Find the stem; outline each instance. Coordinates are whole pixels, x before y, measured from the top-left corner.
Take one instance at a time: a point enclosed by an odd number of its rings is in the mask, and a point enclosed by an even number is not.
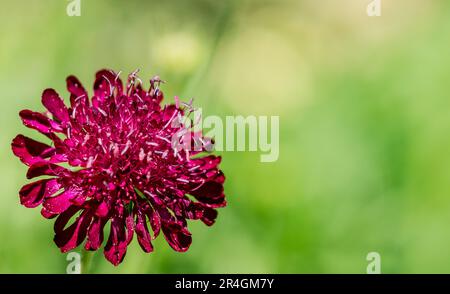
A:
[[[93,255],[94,257],[94,252],[92,251],[82,250],[81,253],[81,273],[84,274],[88,274],[91,268],[92,260]]]

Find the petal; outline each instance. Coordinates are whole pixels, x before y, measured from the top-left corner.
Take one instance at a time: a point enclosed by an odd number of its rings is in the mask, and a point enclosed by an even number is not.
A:
[[[44,134],[48,134],[54,132],[59,132],[63,130],[59,124],[40,113],[27,110],[22,110],[19,114],[25,126],[36,130]]]
[[[103,229],[107,222],[107,219],[94,216],[94,218],[91,224],[88,229],[87,240],[85,247],[86,250],[90,250],[94,251],[98,249],[99,248],[103,242],[104,236]]]
[[[100,71],[96,73],[96,79],[94,85],[94,97],[92,102],[95,107],[99,107],[109,97],[113,95],[116,90],[118,92],[117,96],[121,95],[123,91],[123,87],[122,82],[114,72],[110,70],[100,70]]]
[[[209,170],[215,168],[219,165],[221,161],[221,157],[219,156],[209,155],[209,156],[193,159],[191,161],[191,165],[193,166],[200,165],[200,169],[205,170]]]
[[[168,104],[170,105],[166,105],[163,110],[163,122],[166,123],[173,117],[174,113],[174,112],[178,111],[175,105],[173,104]]]
[[[150,221],[151,226],[153,231],[153,239],[154,239],[159,235],[161,227],[161,220],[159,216],[153,209],[149,209],[147,212],[147,215]]]
[[[139,201],[139,209],[146,214],[150,222],[151,227],[153,231],[153,239],[156,239],[160,232],[161,226],[161,219],[158,213],[154,211],[154,209],[145,201]]]
[[[183,210],[185,213],[186,218],[191,219],[201,219],[205,224],[209,226],[213,225],[218,214],[216,210],[198,202],[196,203],[189,201],[189,202]]]
[[[210,208],[205,208],[204,212],[203,210],[203,215],[201,219],[205,224],[209,226],[213,225],[218,214],[217,210]]]
[[[42,207],[41,212],[41,214],[44,218],[51,219],[57,216],[59,214],[55,214],[50,212],[44,207]]]
[[[89,108],[89,104],[90,106],[88,94],[78,79],[74,76],[70,76],[66,78],[67,90],[71,93],[70,98],[71,109],[70,110],[70,114],[74,120],[72,122],[72,126],[77,129],[77,124],[85,124],[88,120]]]
[[[106,203],[107,202],[101,202],[97,207],[95,211],[95,213],[97,216],[102,218],[107,216],[109,211],[109,209]]]
[[[103,69],[105,70],[101,70],[96,73],[96,79],[102,79],[106,80],[107,83],[112,85],[113,89],[117,91],[117,96],[119,96],[123,94],[123,84],[118,74],[117,75],[114,71],[107,69]]]
[[[132,213],[128,215],[125,220],[126,228],[127,240],[127,244],[130,244],[133,238],[134,234],[134,216]]]
[[[137,214],[137,218],[136,222],[135,229],[137,235],[138,241],[143,251],[147,253],[153,251],[153,247],[151,242],[151,238],[152,239],[148,230],[145,214],[139,211]]]
[[[71,190],[67,190],[53,197],[46,198],[43,205],[49,213],[59,214],[65,211],[71,206],[72,206],[72,202],[71,200],[75,198],[78,194]]]
[[[29,179],[45,175],[51,176],[55,176],[66,175],[69,171],[63,167],[62,167],[58,165],[46,162],[38,162],[30,166],[30,167],[27,172],[27,178]]]
[[[78,212],[82,209],[81,207],[73,206],[72,206],[64,212],[59,215],[54,224],[54,231],[55,233],[64,230],[65,227],[70,219]]]
[[[78,102],[79,101],[84,104],[88,106],[88,98],[86,90],[84,88],[81,83],[75,76],[72,75],[66,78],[67,91],[68,90],[71,94],[71,106],[74,107]]]
[[[45,198],[50,196],[60,189],[60,185],[58,184],[56,179],[44,179],[26,185],[22,187],[19,193],[20,199],[21,204],[29,208],[35,207],[42,203]]]
[[[22,162],[29,166],[37,162],[43,161],[45,159],[55,154],[56,149],[46,144],[39,142],[27,137],[22,135],[17,135],[13,140],[11,145],[13,153],[18,157],[19,157]]]
[[[187,228],[183,226],[178,222],[168,221],[163,221],[162,230],[164,234],[165,238],[170,246],[176,251],[180,252],[184,252],[188,250],[191,243],[192,239],[191,235]]]
[[[188,192],[191,194],[199,201],[203,203],[208,205],[213,208],[222,207],[226,205],[225,199],[224,198],[225,196],[223,192],[223,185],[220,183],[214,181],[210,181],[205,183],[201,186],[195,190]]]
[[[112,219],[111,224],[110,234],[107,243],[104,248],[104,255],[106,259],[116,266],[122,262],[125,256],[127,247],[127,241],[123,219],[117,217]]]
[[[53,116],[55,118],[60,121],[64,122],[68,122],[69,121],[69,117],[68,110],[63,101],[58,94],[54,89],[45,89],[42,95],[42,103],[48,110]]]
[[[81,244],[84,240],[86,238],[87,230],[91,222],[92,218],[92,214],[86,209],[76,220],[73,224],[68,227],[69,228],[59,230],[55,230],[55,234],[54,241],[63,253],[67,252],[75,248]]]

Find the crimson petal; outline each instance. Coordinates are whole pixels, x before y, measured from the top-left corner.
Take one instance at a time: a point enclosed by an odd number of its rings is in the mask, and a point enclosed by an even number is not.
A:
[[[220,183],[214,181],[210,181],[205,183],[199,188],[190,192],[196,199],[203,203],[215,208],[222,207],[226,205],[224,198],[223,189],[223,185]]]
[[[79,80],[74,76],[68,76],[66,80],[67,89],[71,94],[71,106],[74,107],[77,100],[80,99],[80,101],[88,102],[87,92],[86,91]]]
[[[151,252],[153,251],[153,247],[151,241],[151,237],[149,232],[148,229],[145,215],[143,214],[139,211],[137,214],[137,220],[136,222],[135,229],[139,243],[144,252]]]
[[[67,122],[69,121],[69,117],[68,110],[63,101],[58,94],[54,89],[45,89],[42,95],[42,103],[56,119],[63,122]]]
[[[71,200],[75,198],[78,194],[71,190],[67,190],[53,197],[47,198],[45,200],[43,205],[49,213],[59,214],[67,210],[72,204]]]
[[[60,189],[60,185],[58,184],[56,179],[43,179],[23,186],[19,192],[21,204],[29,208],[35,207],[42,203],[45,198],[50,196]]]
[[[96,73],[96,79],[102,79],[106,80],[107,83],[112,85],[113,89],[117,90],[117,96],[119,96],[123,94],[123,85],[122,81],[117,74],[113,71],[108,69],[103,69],[105,70],[101,70]]]
[[[118,92],[117,96],[121,95],[123,91],[123,87],[122,82],[114,72],[110,70],[101,70],[96,73],[96,79],[94,85],[94,91],[93,106],[97,107],[101,106],[105,100],[109,97],[116,91]]]
[[[153,239],[154,239],[159,235],[161,228],[161,220],[160,216],[147,202],[143,201],[139,201],[140,210],[146,214],[150,222],[151,227],[153,231]]]
[[[66,229],[56,230],[55,231],[54,243],[60,248],[61,252],[65,253],[75,248],[81,244],[84,240],[86,238],[87,230],[91,222],[92,218],[92,214],[86,210],[78,217],[75,222]]]
[[[58,165],[46,162],[38,162],[32,165],[31,165],[27,172],[27,178],[30,179],[41,176],[45,175],[52,176],[59,176],[63,174],[67,174],[68,170]]]
[[[127,237],[127,244],[130,244],[133,238],[134,234],[135,225],[134,224],[134,216],[131,212],[130,214],[126,216],[125,220]]]
[[[29,166],[37,162],[43,161],[45,159],[55,154],[56,149],[46,144],[39,142],[27,137],[22,135],[18,135],[13,139],[12,144],[12,150],[15,155],[20,158],[22,162]]]
[[[202,215],[201,219],[206,225],[210,226],[214,224],[216,217],[217,219],[218,214],[217,210],[210,208],[205,208],[203,212],[203,217]]]
[[[127,247],[127,241],[125,229],[125,225],[122,218],[113,218],[111,222],[111,226],[110,233],[107,243],[104,248],[104,254],[105,258],[109,261],[115,266],[116,266],[122,262],[125,256]]]
[[[49,118],[38,112],[34,112],[30,110],[22,110],[19,114],[25,126],[36,130],[44,134],[48,134],[54,132],[59,132],[62,130],[60,125],[54,121],[49,119]]]
[[[163,221],[162,228],[165,238],[171,247],[175,250],[179,252],[184,252],[188,250],[191,243],[192,239],[191,235],[187,228],[181,225],[180,223],[171,221]]]
[[[98,249],[99,248],[103,242],[104,236],[103,229],[107,222],[107,219],[94,216],[94,218],[91,224],[88,229],[87,240],[85,247],[86,250],[90,250],[94,251]]]

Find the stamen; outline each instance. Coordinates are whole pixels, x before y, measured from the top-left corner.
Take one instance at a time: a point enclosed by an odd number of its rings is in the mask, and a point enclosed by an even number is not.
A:
[[[107,116],[106,112],[99,107],[97,109],[103,116],[107,117]]]
[[[131,141],[128,140],[125,147],[121,153],[121,155],[124,155],[129,148],[131,144]]]

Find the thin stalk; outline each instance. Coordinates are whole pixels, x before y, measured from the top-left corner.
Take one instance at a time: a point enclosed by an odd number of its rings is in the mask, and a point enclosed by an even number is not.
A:
[[[81,273],[84,274],[89,274],[91,269],[92,261],[92,259],[95,253],[94,251],[82,250],[81,255]]]

